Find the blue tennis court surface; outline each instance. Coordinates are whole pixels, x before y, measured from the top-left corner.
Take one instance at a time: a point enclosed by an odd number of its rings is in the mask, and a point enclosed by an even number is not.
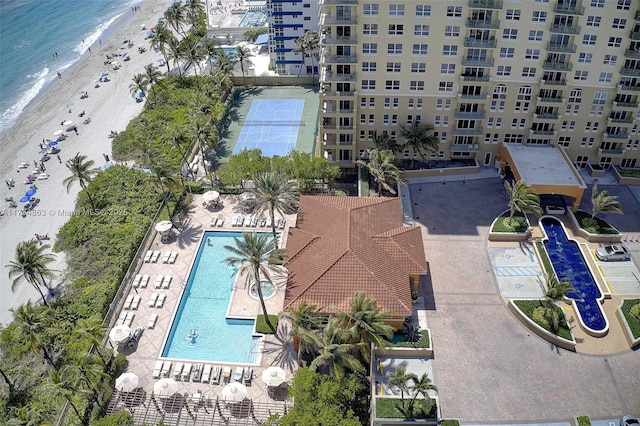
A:
[[[295,147],[300,126],[306,124],[300,121],[305,101],[301,99],[257,99],[252,101],[251,107],[245,120],[242,126],[240,134],[233,150],[234,155],[245,149],[252,149],[257,148],[261,150],[263,156],[286,155]]]

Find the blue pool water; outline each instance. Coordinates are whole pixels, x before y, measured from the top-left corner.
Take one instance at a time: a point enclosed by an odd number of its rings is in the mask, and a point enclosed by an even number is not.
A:
[[[560,222],[552,218],[543,218],[541,222],[548,239],[544,244],[559,281],[568,278],[576,291],[567,294],[568,298],[575,300],[579,315],[586,326],[595,331],[602,331],[606,329],[607,323],[598,299],[602,298],[602,294],[596,283],[576,242],[569,240]]]
[[[235,271],[223,261],[232,254],[223,248],[227,245],[234,246],[234,238],[243,236],[237,232],[206,232],[202,240],[162,354],[163,357],[194,360],[245,363],[255,363],[257,357],[259,338],[252,336],[254,321],[241,319],[226,319],[226,313],[232,292]],[[188,337],[193,329],[198,336],[193,340]]]

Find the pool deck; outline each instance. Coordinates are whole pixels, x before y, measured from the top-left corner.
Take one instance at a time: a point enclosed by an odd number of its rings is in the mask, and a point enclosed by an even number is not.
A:
[[[138,325],[146,328],[136,348],[130,349],[123,345],[114,350],[126,354],[128,363],[125,371],[135,373],[140,379],[140,385],[149,395],[157,379],[151,378],[156,361],[160,359],[164,343],[169,331],[204,231],[247,231],[255,228],[232,226],[232,216],[239,214],[238,197],[221,195],[223,208],[215,210],[203,206],[202,195],[195,195],[182,229],[174,229],[174,236],[164,243],[158,233],[149,249],[162,252],[157,263],[144,263],[138,273],[149,275],[149,282],[146,288],[131,288],[131,294],[141,295],[141,302],[138,309],[130,311],[136,313],[131,327],[133,331]],[[271,411],[275,413],[279,410],[278,401],[269,396],[269,391],[260,378],[263,370],[272,365],[278,365],[287,372],[288,379],[298,363],[284,361],[296,358],[295,352],[272,336],[263,337],[261,360],[258,366],[253,365],[254,373],[252,382],[248,389],[248,398],[255,402],[272,404]],[[236,282],[229,309],[228,316],[238,318],[253,318],[262,311],[259,300],[250,296],[242,277],[238,277]],[[199,392],[212,400],[221,397],[224,385],[213,385],[206,383],[186,381],[180,383],[179,393],[192,395]],[[282,310],[284,297],[283,285],[286,281],[286,271],[274,271],[273,278],[277,288],[276,294],[265,301],[269,314],[277,314]],[[166,300],[162,308],[151,308],[146,305],[153,292],[166,293]],[[171,275],[173,278],[169,289],[155,289],[155,280],[158,275]],[[167,251],[177,251],[178,255],[174,264],[162,263],[162,258]],[[296,215],[285,215],[286,227],[279,230],[285,237],[289,226],[295,225]],[[220,213],[226,218],[222,227],[211,227],[212,219],[217,218]],[[147,324],[153,313],[159,314],[154,329],[148,329]],[[235,367],[233,363],[217,363],[212,361],[207,364]],[[257,227],[256,231],[270,232],[270,228]],[[219,342],[225,346],[234,342]],[[195,365],[197,361],[185,360]],[[174,366],[179,360],[172,360]]]

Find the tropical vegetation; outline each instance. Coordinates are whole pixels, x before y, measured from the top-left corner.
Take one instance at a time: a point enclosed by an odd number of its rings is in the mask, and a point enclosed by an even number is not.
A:
[[[610,195],[606,189],[599,192],[597,184],[594,184],[592,189],[591,198],[592,208],[591,217],[588,223],[588,226],[595,226],[595,216],[600,213],[604,212],[622,214],[621,206],[618,200],[618,196]]]
[[[557,331],[552,330],[551,326],[545,315],[543,302],[539,300],[514,300],[513,303],[519,308],[522,313],[532,320],[538,325],[547,331],[560,337],[571,341],[573,338],[570,327],[562,310],[559,306],[553,304],[552,309],[556,310],[559,319]]]
[[[591,213],[579,210],[573,214],[580,225],[580,227],[584,230],[592,234],[617,234],[620,232],[604,220],[597,217],[592,217]]]
[[[49,244],[42,245],[41,241],[34,239],[17,244],[16,248],[15,259],[7,265],[9,278],[13,278],[11,289],[14,293],[21,282],[26,282],[36,289],[41,296],[44,305],[48,307],[45,291],[48,293],[49,289],[49,284],[46,280],[54,276],[54,271],[50,269],[48,265],[55,261],[55,256],[49,253],[44,252],[50,248]]]
[[[545,277],[546,285],[544,295],[545,299],[542,305],[543,316],[552,332],[557,333],[560,327],[560,321],[561,319],[556,308],[556,302],[562,300],[566,295],[575,290],[568,278],[561,279],[560,281],[555,273],[547,273]]]
[[[278,248],[277,224],[276,211],[282,217],[287,213],[295,211],[299,197],[296,181],[288,180],[284,175],[276,172],[265,172],[257,175],[253,178],[253,187],[250,192],[253,196],[254,210],[254,214],[259,217],[264,213],[268,214],[269,221],[272,231],[272,239],[275,243],[275,249]]]
[[[382,196],[383,190],[394,195],[397,194],[395,187],[405,183],[404,173],[397,165],[397,160],[391,151],[383,151],[376,149],[370,149],[368,152],[368,160],[357,160],[356,164],[360,165],[366,168],[373,179],[376,183],[378,188],[378,195]]]
[[[519,212],[515,212],[512,217],[510,210],[507,210],[497,218],[490,232],[493,232],[524,233],[529,227],[529,223],[525,215]]]
[[[434,128],[433,125],[427,124],[422,124],[414,120],[408,127],[406,126],[400,125],[400,136],[405,139],[405,143],[402,145],[403,149],[412,151],[417,154],[420,158],[424,160],[428,154],[438,152],[439,148],[439,143],[437,138],[432,133]],[[414,168],[415,164],[415,156],[411,156],[411,168]]]
[[[542,210],[540,206],[540,200],[538,195],[522,180],[512,183],[505,179],[504,185],[508,198],[508,205],[510,214],[508,224],[510,225],[513,217],[516,212],[524,213],[527,212],[532,213],[538,216],[542,215]]]
[[[625,299],[621,307],[621,310],[630,329],[634,339],[640,338],[640,299]]]

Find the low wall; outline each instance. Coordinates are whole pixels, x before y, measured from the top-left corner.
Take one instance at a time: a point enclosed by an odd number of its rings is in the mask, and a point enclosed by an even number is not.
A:
[[[583,229],[578,222],[573,212],[569,209],[567,209],[568,216],[571,222],[576,234],[581,237],[590,242],[611,244],[612,243],[621,242],[622,238],[622,234],[592,234]]]
[[[549,332],[537,324],[523,313],[512,300],[509,300],[508,305],[509,309],[513,312],[520,321],[540,337],[558,346],[571,351],[575,351],[576,344],[575,340],[567,340]]]
[[[400,399],[400,397],[384,397],[377,395],[372,398],[371,410],[372,412],[370,426],[377,426],[405,425],[408,423],[418,423],[422,425],[438,425],[442,416],[441,413],[441,409],[438,396],[431,396],[430,398],[435,401],[437,409],[437,418],[429,419],[415,419],[409,418],[405,419],[399,418],[377,418],[375,414],[376,412],[376,400],[382,398],[389,398]],[[405,401],[409,398],[405,396]]]
[[[437,177],[459,175],[465,175],[476,174],[480,172],[480,167],[477,162],[475,166],[429,169],[405,170],[405,177],[408,179],[412,178],[427,177]]]
[[[597,165],[592,165],[591,163],[587,163],[587,168],[590,174],[590,176],[595,177],[603,177],[605,174],[605,170]]]
[[[613,175],[618,183],[618,184],[622,185],[635,186],[640,186],[640,178],[628,177],[623,177],[619,172],[618,168],[616,167],[612,167],[611,170]]]
[[[302,75],[298,77],[294,75],[252,75],[253,70],[245,70],[245,78],[243,78],[240,72],[230,77],[235,86],[241,86],[245,85],[254,86],[278,87],[283,86],[317,86],[318,78],[319,78],[317,74],[313,77],[309,75]]]
[[[634,338],[633,334],[630,329],[627,322],[623,312],[622,311],[622,304],[624,303],[624,299],[622,299],[619,306],[616,311],[616,315],[621,324],[622,328],[623,328],[625,337],[629,344],[631,349],[633,349],[640,346],[640,338]]]

